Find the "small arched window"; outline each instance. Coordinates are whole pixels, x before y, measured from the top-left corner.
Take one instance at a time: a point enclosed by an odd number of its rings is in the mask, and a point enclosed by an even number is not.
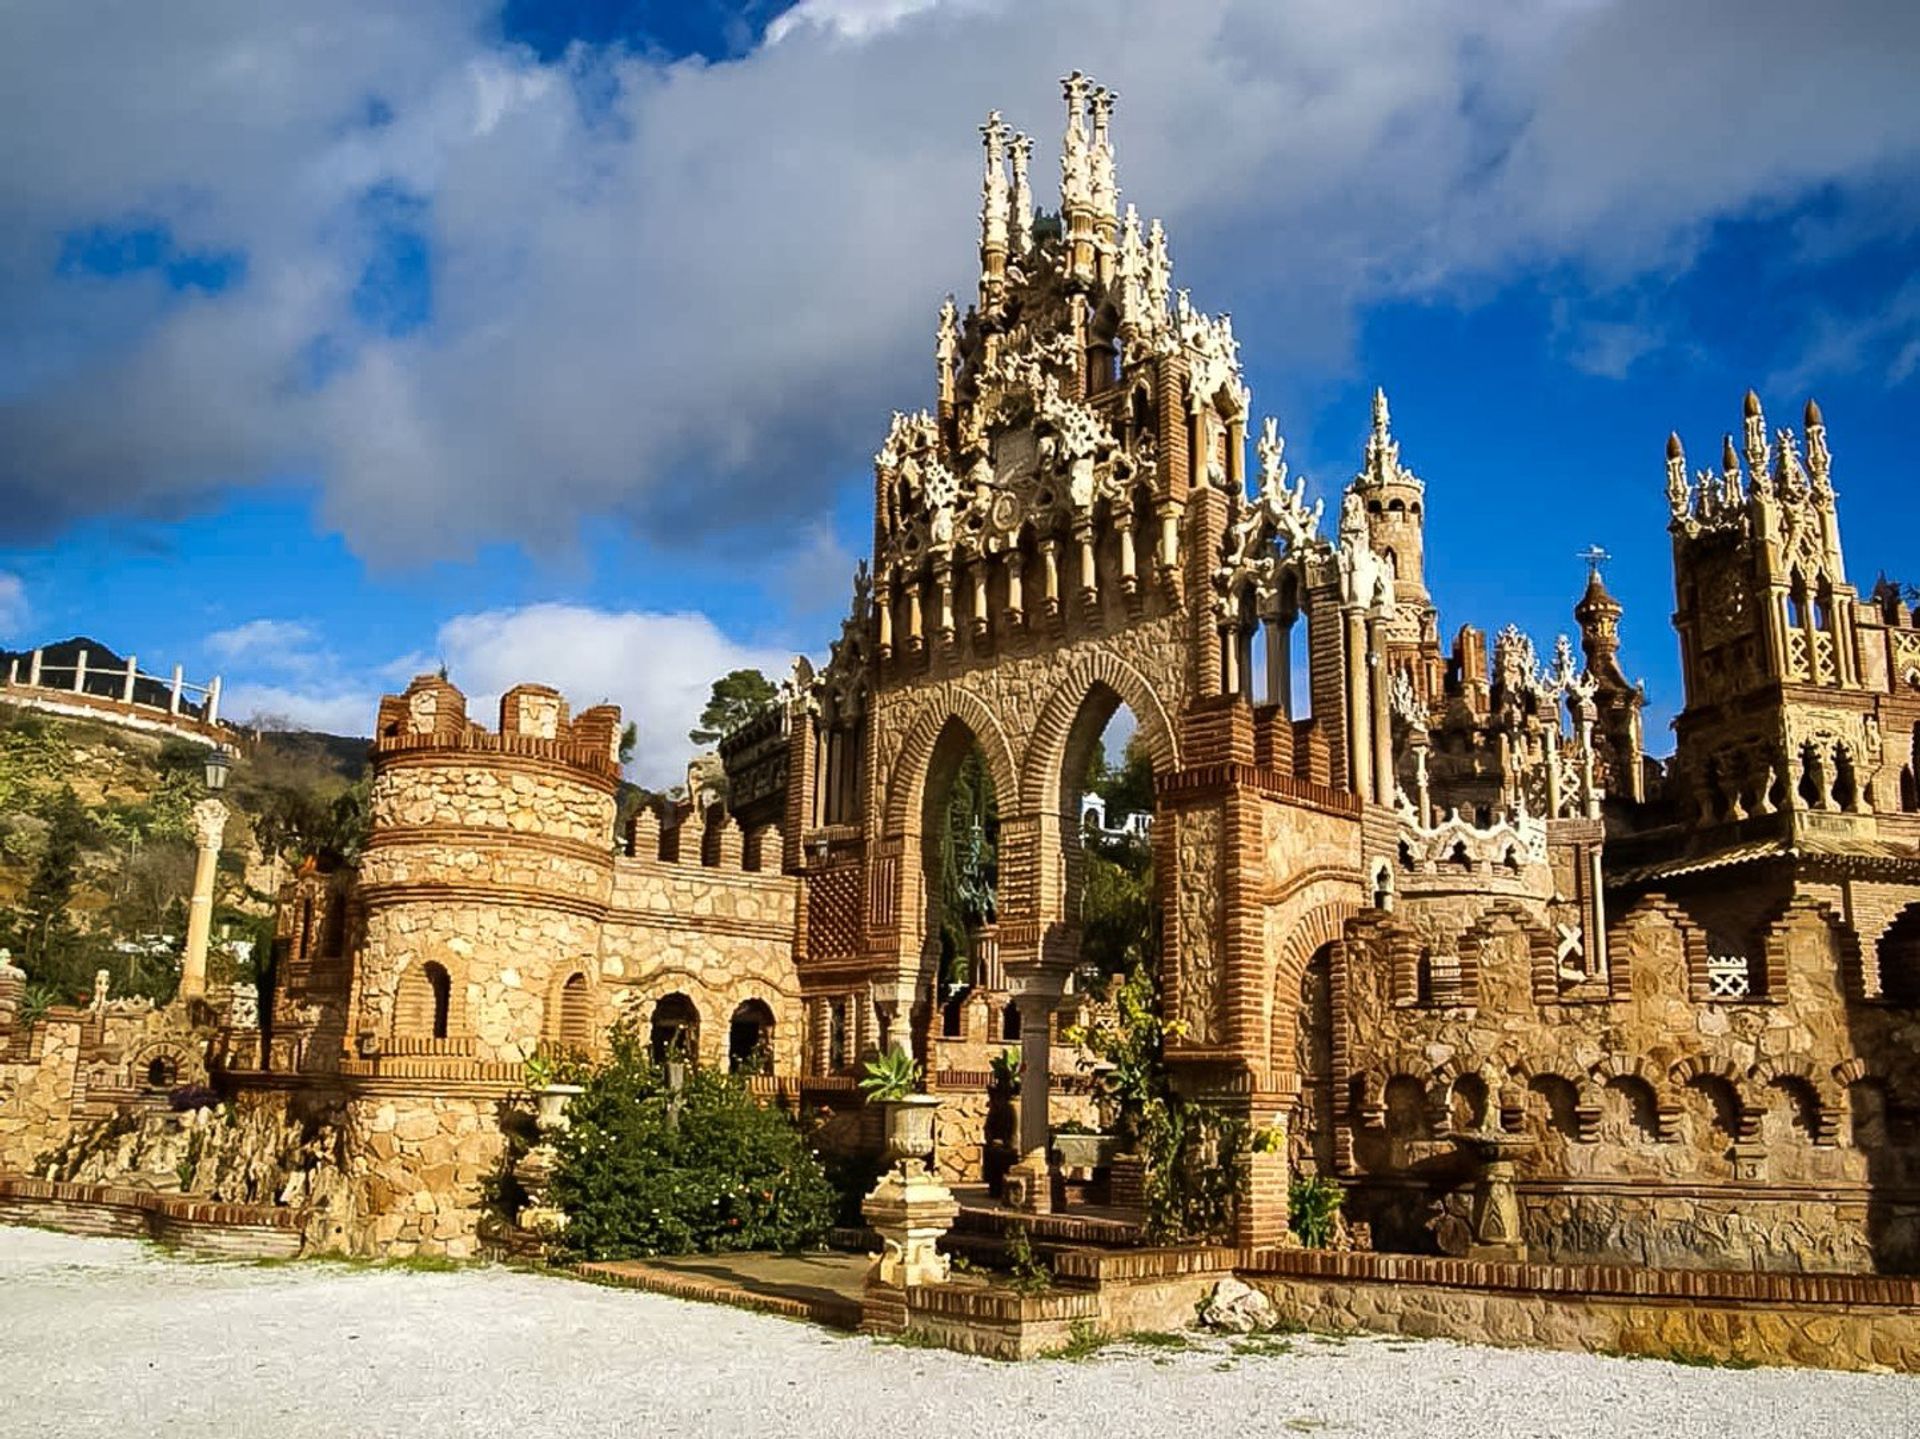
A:
[[[570,1051],[585,1052],[591,1049],[593,1031],[589,983],[586,974],[576,972],[566,980],[560,992],[555,1036],[562,1047]]]
[[[422,975],[431,992],[431,1036],[435,1039],[446,1039],[449,1032],[451,989],[450,975],[444,967],[436,962],[429,962],[423,966]]]

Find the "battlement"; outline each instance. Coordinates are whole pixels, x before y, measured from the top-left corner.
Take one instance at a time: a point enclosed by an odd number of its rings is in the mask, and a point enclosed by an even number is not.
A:
[[[520,684],[501,696],[498,732],[491,732],[468,718],[466,695],[442,676],[420,675],[402,693],[382,696],[373,747],[377,761],[396,756],[446,750],[544,760],[587,771],[608,781],[618,780],[621,712],[614,704],[597,705],[570,719],[567,703],[556,689],[538,684]]]

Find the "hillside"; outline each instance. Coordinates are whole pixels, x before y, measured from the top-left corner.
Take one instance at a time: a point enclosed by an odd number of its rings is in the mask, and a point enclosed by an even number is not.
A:
[[[58,718],[0,703],[0,941],[33,978],[70,996],[90,988],[95,969],[109,969],[116,991],[167,996],[173,987],[195,859],[188,815],[204,792],[205,747],[188,739],[153,736],[90,720]],[[306,854],[353,848],[364,795],[366,741],[305,732],[264,733],[242,743],[223,797],[231,811],[216,889],[216,931],[250,938],[271,915],[273,894],[293,863]]]

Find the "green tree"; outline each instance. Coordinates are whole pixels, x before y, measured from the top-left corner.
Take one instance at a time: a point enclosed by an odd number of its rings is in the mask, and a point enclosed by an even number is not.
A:
[[[692,742],[699,745],[711,745],[764,714],[777,702],[777,690],[774,684],[757,669],[743,668],[734,670],[713,682],[709,698],[696,726],[688,733]]]
[[[67,913],[78,880],[81,859],[93,831],[88,815],[71,786],[63,786],[48,808],[46,842],[24,898],[26,947],[28,958],[44,962],[50,949],[71,926]]]

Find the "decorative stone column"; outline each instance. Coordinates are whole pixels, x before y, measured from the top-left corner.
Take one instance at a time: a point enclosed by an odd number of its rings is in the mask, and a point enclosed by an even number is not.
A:
[[[198,848],[179,991],[180,999],[204,998],[207,985],[207,958],[210,939],[213,892],[220,846],[229,813],[227,807],[218,799],[205,799],[196,804],[191,813]]]
[[[888,1157],[896,1162],[862,1202],[861,1214],[882,1241],[882,1251],[874,1257],[866,1282],[894,1289],[947,1282],[950,1261],[938,1251],[937,1242],[951,1227],[959,1211],[955,1197],[928,1167],[926,1156],[933,1149],[934,1118],[941,1102],[937,1095],[917,1094],[884,1104]]]
[[[1048,993],[1023,992],[1013,998],[1021,1020],[1021,1083],[1018,1106],[1016,1148],[1021,1157],[1006,1175],[1006,1195],[1009,1204],[1036,1213],[1051,1213],[1052,1187],[1048,1156],[1051,1139],[1050,1108],[1051,1016],[1056,999]]]

